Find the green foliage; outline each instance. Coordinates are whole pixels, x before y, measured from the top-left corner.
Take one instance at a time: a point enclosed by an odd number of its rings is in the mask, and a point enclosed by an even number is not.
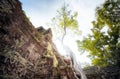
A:
[[[58,25],[59,23],[60,27],[64,28],[68,28],[77,29],[78,27],[78,23],[76,19],[78,14],[77,12],[74,12],[72,16],[71,12],[72,11],[68,9],[69,5],[65,4],[60,8],[61,9],[56,12],[58,13],[56,18],[55,16],[55,19],[58,20]]]
[[[94,21],[92,22],[93,26],[92,30],[91,28],[92,34],[90,35],[87,36],[89,37],[84,38],[84,40],[80,42],[81,41],[78,41],[78,45],[80,49],[85,50],[87,50],[89,53],[90,58],[91,56],[92,62],[93,64],[99,66],[105,66],[115,64],[120,64],[120,57],[119,59],[120,55],[120,16],[119,12],[120,6],[120,1],[118,0],[114,1],[116,0],[106,0],[104,4],[100,7],[99,6],[96,10],[96,21]]]
[[[67,29],[75,30],[78,31],[78,23],[77,19],[78,13],[77,12],[73,12],[70,10],[69,9],[69,5],[64,3],[64,4],[57,12],[57,16],[52,19],[52,21],[55,27],[56,24],[57,28],[58,29],[62,30],[63,35],[62,36],[62,41],[63,41],[65,34],[66,36]]]

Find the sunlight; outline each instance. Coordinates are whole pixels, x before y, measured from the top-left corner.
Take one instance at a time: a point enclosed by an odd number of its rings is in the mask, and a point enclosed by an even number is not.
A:
[[[71,36],[67,36],[64,41],[66,45],[68,45],[74,52],[78,61],[81,63],[89,63],[90,65],[91,61],[87,56],[87,53],[85,53],[81,55],[80,56],[80,52],[78,50],[76,42],[77,39],[82,40],[84,36],[85,36],[90,33],[90,29],[92,28],[92,24],[91,23],[95,18],[95,11],[96,7],[104,2],[104,0],[88,0],[90,1],[86,0],[67,0],[69,1],[65,1],[67,2],[71,5],[71,9],[78,12],[78,19],[77,17],[79,24],[79,28],[82,32],[81,36],[76,38],[72,38]],[[20,0],[23,4],[23,9],[26,13],[29,18],[30,16],[30,21],[32,22],[35,27],[44,26],[45,29],[49,28],[46,24],[47,22],[48,24],[51,20],[56,14],[56,10],[60,8],[63,2],[64,1],[59,0],[53,1],[55,0],[52,0],[50,3],[49,0],[42,1],[42,2],[40,1],[36,2],[32,0],[28,1],[29,0],[23,1],[25,0]],[[58,41],[54,41],[58,49],[59,53],[63,54],[61,55],[66,55],[65,52],[62,47],[59,41],[57,40]],[[28,4],[30,3],[31,5]],[[54,34],[53,35],[54,37]]]
[[[0,0],[0,79],[120,79],[120,0]]]

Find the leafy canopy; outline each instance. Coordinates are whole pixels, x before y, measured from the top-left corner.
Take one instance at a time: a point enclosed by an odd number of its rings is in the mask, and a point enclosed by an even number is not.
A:
[[[106,0],[104,4],[96,9],[96,20],[92,22],[93,26],[92,30],[91,28],[92,34],[88,35],[83,41],[78,41],[78,44],[79,48],[85,50],[89,52],[89,56],[92,60],[93,65],[101,66],[114,65],[112,64],[116,65],[120,64],[120,57],[119,59],[120,55],[120,0]]]
[[[57,11],[57,15],[52,19],[52,21],[55,27],[56,26],[57,26],[57,30],[62,30],[62,41],[63,41],[65,34],[66,36],[67,29],[74,30],[74,31],[78,31],[78,23],[77,19],[78,13],[77,12],[73,12],[70,10],[69,9],[69,5],[65,3],[64,3],[62,7]]]

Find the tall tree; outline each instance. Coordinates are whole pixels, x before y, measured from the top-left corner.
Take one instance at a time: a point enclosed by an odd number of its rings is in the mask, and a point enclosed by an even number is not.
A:
[[[62,30],[63,33],[62,34],[61,40],[63,41],[67,31],[67,29],[72,29],[74,31],[78,31],[78,23],[77,19],[78,13],[77,12],[73,12],[70,10],[69,9],[69,5],[65,3],[64,3],[62,7],[57,11],[57,13],[56,18],[55,16],[52,20],[54,26],[57,26],[57,32],[59,29]]]
[[[96,21],[91,22],[93,23],[93,28],[91,29],[92,33],[91,35],[87,35],[89,36],[85,38],[84,39],[82,42],[78,41],[78,44],[79,48],[84,49],[82,50],[87,50],[89,53],[90,58],[91,56],[92,62],[93,64],[99,66],[105,66],[115,64],[119,65],[120,63],[120,0],[106,0],[104,4],[96,9]]]

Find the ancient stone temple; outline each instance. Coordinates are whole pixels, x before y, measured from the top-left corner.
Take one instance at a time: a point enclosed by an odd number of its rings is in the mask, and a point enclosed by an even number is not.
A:
[[[52,33],[50,29],[46,30],[45,30],[41,27],[40,27],[36,29],[31,23],[22,10],[21,3],[17,0],[0,0],[0,79],[77,79],[74,73],[74,69],[68,65],[58,53],[56,48],[51,39],[52,39]]]

